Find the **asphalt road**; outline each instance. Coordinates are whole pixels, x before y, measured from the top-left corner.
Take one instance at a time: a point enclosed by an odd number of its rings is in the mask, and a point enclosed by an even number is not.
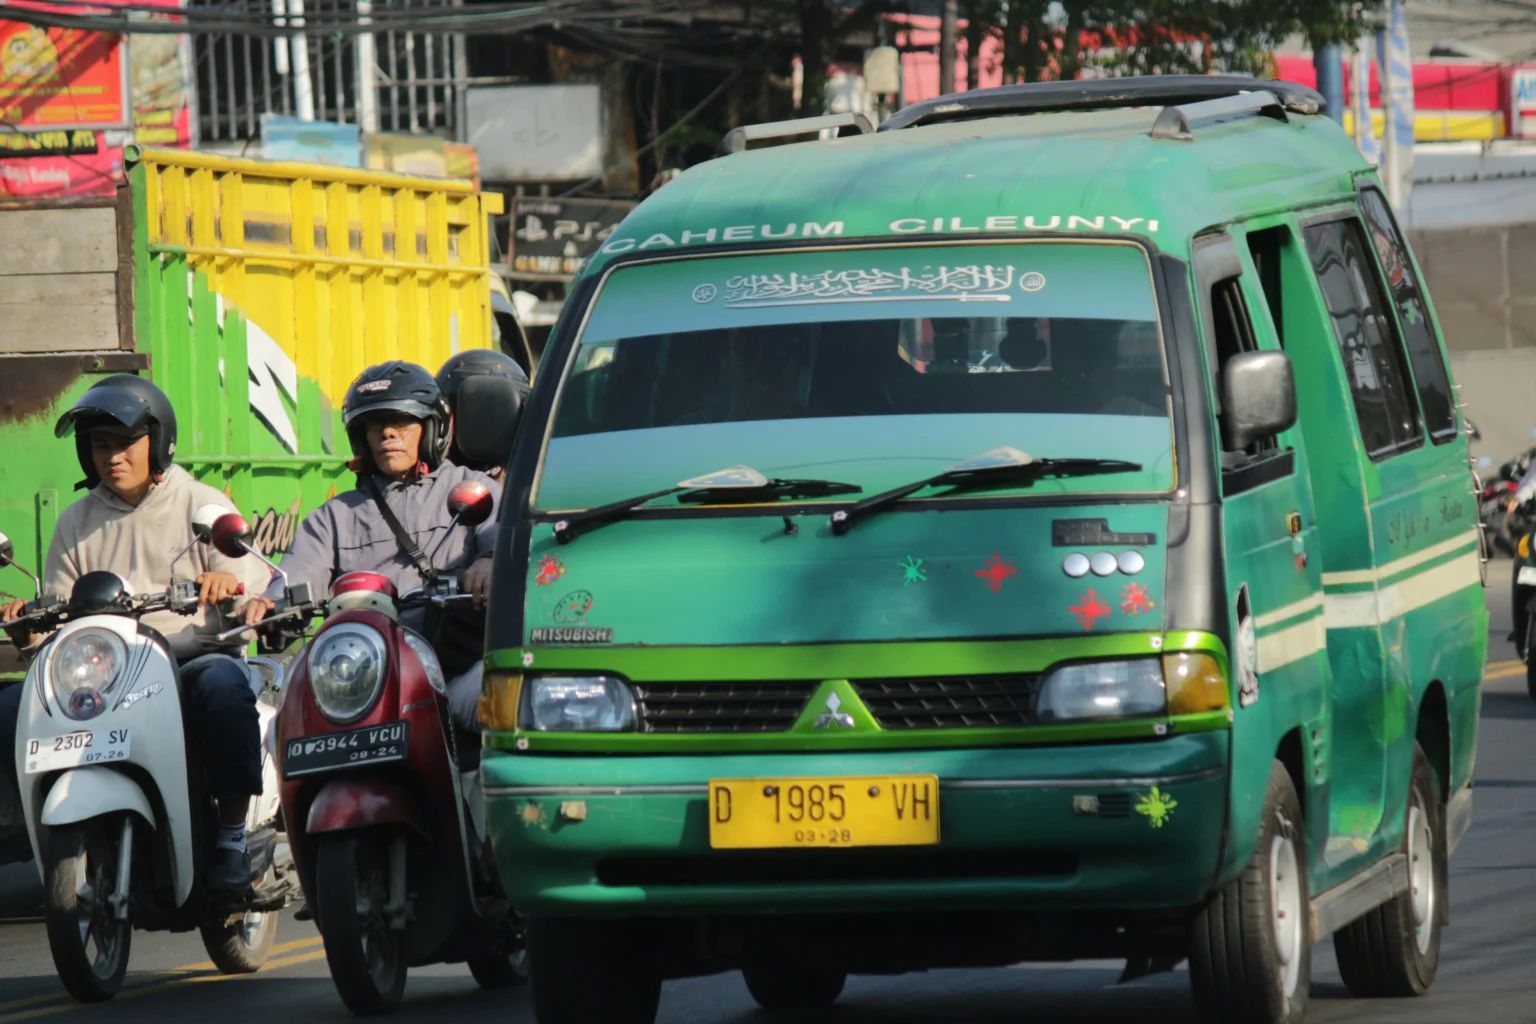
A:
[[[1531,964],[1536,958],[1536,858],[1531,855],[1536,832],[1536,703],[1527,696],[1522,670],[1504,638],[1508,630],[1507,561],[1490,566],[1490,601],[1493,623],[1477,765],[1475,822],[1452,863],[1452,924],[1445,934],[1439,979],[1428,996],[1415,1000],[1354,1001],[1342,987],[1328,943],[1314,949],[1311,1021],[1459,1024],[1525,1024],[1536,1021]],[[39,917],[41,896],[34,867],[29,864],[0,869],[0,1024],[25,1021],[162,1022],[166,1020],[348,1020],[327,975],[319,938],[311,925],[285,918],[269,967],[254,976],[227,978],[212,971],[195,935],[135,934],[129,977],[116,1002],[84,1008],[69,1001],[55,979]],[[823,1018],[841,1024],[885,1024],[939,1020],[986,1024],[1035,1020],[1069,1024],[1186,1024],[1194,1012],[1183,969],[1118,987],[1119,962],[1080,963],[851,979],[843,997]],[[481,993],[463,967],[436,967],[411,972],[405,1006],[396,1021],[491,1019],[502,1022],[532,1021],[527,992]],[[659,1020],[668,1024],[745,1024],[770,1019],[757,1011],[737,974],[667,984]]]

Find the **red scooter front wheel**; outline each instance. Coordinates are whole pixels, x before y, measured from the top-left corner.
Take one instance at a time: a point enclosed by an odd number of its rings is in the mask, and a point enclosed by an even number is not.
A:
[[[404,930],[392,928],[385,913],[390,883],[390,835],[382,829],[332,833],[320,837],[316,861],[316,889],[315,910],[332,979],[343,1002],[355,1015],[364,1016],[392,1012],[403,997],[407,971]]]

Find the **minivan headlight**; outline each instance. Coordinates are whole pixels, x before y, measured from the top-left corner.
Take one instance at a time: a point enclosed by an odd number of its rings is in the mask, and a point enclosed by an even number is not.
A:
[[[120,671],[126,660],[126,646],[116,634],[104,629],[86,628],[75,632],[60,641],[52,652],[49,675],[55,701],[69,718],[87,720],[95,717],[105,710],[107,697],[117,684]]]
[[[604,676],[544,676],[528,678],[522,688],[521,727],[532,731],[589,732],[617,732],[634,730],[637,719],[634,697],[630,687],[621,680]]]
[[[361,718],[372,708],[378,697],[384,681],[387,657],[383,639],[375,629],[361,624],[347,623],[331,627],[315,642],[308,659],[311,692],[317,706],[326,717],[337,724],[344,724]]]
[[[1130,660],[1094,662],[1066,665],[1051,671],[1043,682],[1036,705],[1036,716],[1043,722],[1096,719],[1113,719],[1143,716],[1162,716],[1168,711],[1161,661],[1155,657]]]

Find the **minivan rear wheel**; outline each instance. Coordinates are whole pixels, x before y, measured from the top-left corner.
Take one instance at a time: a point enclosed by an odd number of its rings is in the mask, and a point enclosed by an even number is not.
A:
[[[1334,934],[1336,958],[1345,985],[1355,997],[1401,997],[1422,995],[1429,989],[1437,973],[1444,909],[1448,895],[1448,858],[1443,809],[1435,774],[1421,748],[1415,744],[1403,849],[1408,858],[1409,888]]]
[[[1287,770],[1278,760],[1272,764],[1259,837],[1253,856],[1239,877],[1210,896],[1194,922],[1190,946],[1190,975],[1200,1019],[1219,1024],[1301,1024],[1309,999],[1311,935],[1308,922],[1310,903],[1306,872],[1305,832],[1299,798]]]

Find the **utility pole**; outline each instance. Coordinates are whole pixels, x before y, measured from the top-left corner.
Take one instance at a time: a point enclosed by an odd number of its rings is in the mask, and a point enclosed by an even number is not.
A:
[[[379,129],[376,78],[377,61],[376,57],[375,36],[371,30],[358,34],[356,48],[356,89],[357,93],[356,112],[358,124],[363,132],[376,133]],[[360,26],[371,26],[372,0],[355,0]]]
[[[949,94],[955,92],[955,70],[957,43],[958,0],[944,0],[940,26],[939,59],[939,85],[941,94]]]
[[[296,114],[301,121],[312,121],[316,118],[307,39],[302,29],[305,23],[305,0],[288,0],[287,8],[292,17],[289,22],[290,26],[301,29],[290,36],[291,59],[294,82]]]

